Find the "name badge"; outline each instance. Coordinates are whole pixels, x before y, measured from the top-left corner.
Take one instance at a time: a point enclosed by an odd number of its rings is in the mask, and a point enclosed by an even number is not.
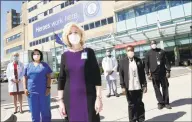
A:
[[[81,59],[87,59],[87,52],[83,52],[81,55]]]
[[[157,65],[160,65],[160,61],[157,61]]]

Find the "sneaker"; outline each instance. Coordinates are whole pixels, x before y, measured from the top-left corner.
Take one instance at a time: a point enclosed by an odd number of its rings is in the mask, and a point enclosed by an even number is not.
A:
[[[111,95],[112,94],[109,94],[105,97],[109,98]]]
[[[168,104],[167,104],[164,106],[168,109],[172,109],[172,107]]]
[[[119,97],[119,94],[117,93],[114,94],[116,95],[114,96]]]
[[[160,110],[164,108],[164,105],[160,104],[158,104],[158,109]]]

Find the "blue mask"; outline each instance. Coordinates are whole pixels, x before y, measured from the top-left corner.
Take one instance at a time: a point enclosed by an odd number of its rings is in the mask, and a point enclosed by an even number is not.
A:
[[[13,58],[14,61],[18,61],[19,59],[19,57],[15,56]]]

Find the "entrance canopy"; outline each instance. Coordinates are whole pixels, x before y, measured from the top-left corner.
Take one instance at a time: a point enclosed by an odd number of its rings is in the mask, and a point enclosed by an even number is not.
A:
[[[190,20],[191,21],[180,22],[182,23],[177,23],[169,25],[159,27],[151,29],[141,31],[137,32],[132,32],[132,33],[128,31],[119,32],[115,33],[107,34],[101,37],[89,39],[86,44],[86,46],[92,48],[96,50],[106,49],[109,48],[113,48],[118,49],[123,48],[128,45],[134,45],[134,46],[138,45],[145,44],[150,41],[155,40],[164,40],[164,39],[178,35],[186,34],[191,32],[190,26],[192,25],[192,21]]]

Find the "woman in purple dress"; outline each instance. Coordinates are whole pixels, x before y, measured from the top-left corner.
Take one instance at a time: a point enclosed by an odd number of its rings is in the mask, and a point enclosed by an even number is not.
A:
[[[100,122],[100,118],[99,113],[102,109],[101,86],[101,77],[99,68],[95,55],[94,51],[90,48],[83,48],[84,44],[84,31],[81,27],[74,23],[70,23],[65,26],[65,27],[63,31],[63,39],[69,50],[63,53],[61,57],[60,74],[59,78],[58,87],[59,104],[61,113],[68,116],[69,122]]]

